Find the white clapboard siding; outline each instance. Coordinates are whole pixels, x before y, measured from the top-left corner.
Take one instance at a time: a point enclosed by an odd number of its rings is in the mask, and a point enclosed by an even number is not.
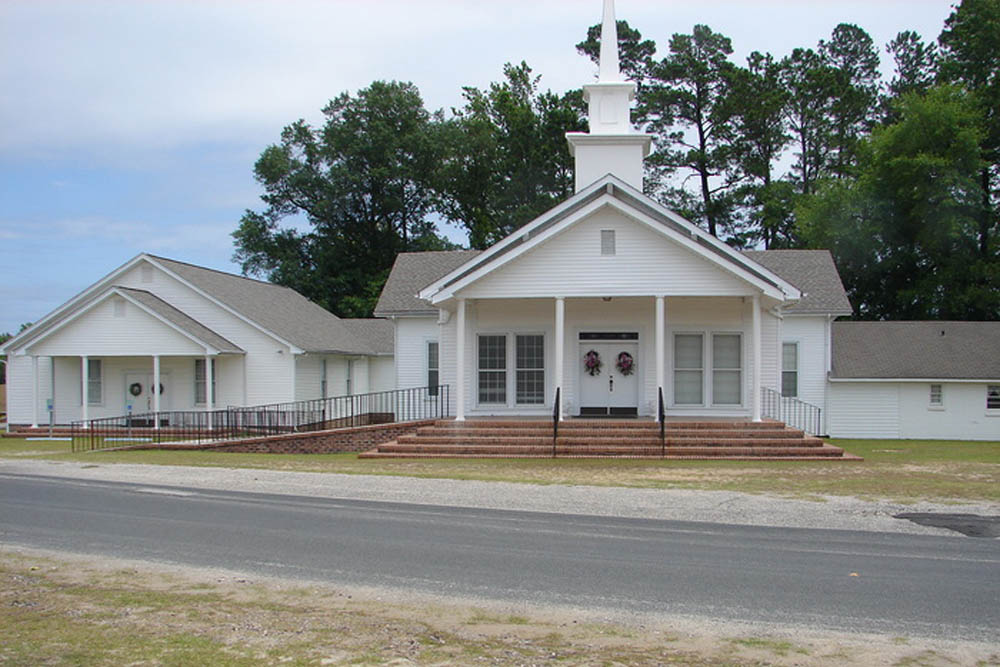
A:
[[[900,383],[899,391],[900,415],[900,437],[916,439],[983,440],[1000,441],[1000,410],[990,411],[986,409],[987,383],[972,382],[968,383],[937,383],[942,385],[942,406],[930,406],[930,382]]]
[[[370,359],[370,387],[372,392],[380,392],[389,391],[395,388],[395,370],[394,361],[392,356],[379,356]]]
[[[899,384],[890,382],[852,383],[830,382],[828,431],[833,438],[900,438],[900,427]]]
[[[782,324],[782,343],[798,343],[798,399],[821,408],[826,406],[827,376],[826,360],[828,357],[828,341],[827,334],[828,320],[826,316],[803,316],[787,315]]]
[[[643,225],[606,206],[590,216],[462,290],[459,295],[469,297],[531,297],[611,295],[618,296],[664,293],[683,295],[752,294],[748,284],[725,269]],[[601,250],[601,230],[615,230],[615,256],[602,256]]]
[[[396,378],[396,387],[402,389],[427,386],[427,342],[438,341],[440,334],[436,316],[428,317],[400,318],[396,320],[395,372]],[[441,364],[440,357],[444,355],[443,345],[439,345],[439,364]],[[452,360],[454,354],[451,350]]]

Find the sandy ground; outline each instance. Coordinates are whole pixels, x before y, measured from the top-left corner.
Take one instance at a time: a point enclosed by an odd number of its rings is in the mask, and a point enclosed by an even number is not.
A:
[[[680,664],[717,665],[1000,665],[1000,645],[877,635],[846,634],[759,624],[722,623],[705,619],[662,615],[609,614],[568,607],[544,607],[425,595],[389,589],[355,588],[256,576],[228,570],[197,568],[6,547],[0,549],[0,563],[10,571],[41,576],[61,587],[93,587],[103,590],[185,592],[221,596],[225,613],[186,615],[181,607],[165,613],[133,606],[112,616],[112,623],[165,633],[195,633],[273,656],[286,651],[288,659],[307,657],[312,664],[344,664],[358,660],[399,665],[475,663],[492,664]],[[339,627],[339,637],[312,636],[311,629]],[[13,575],[22,589],[13,593],[22,600],[31,596],[24,583],[28,577]],[[10,586],[6,580],[0,588],[0,603],[10,599]],[[82,612],[79,601],[69,614],[75,623]]]
[[[837,529],[956,536],[951,530],[920,526],[893,516],[903,512],[931,512],[1000,515],[1000,502],[957,503],[921,502],[905,504],[843,496],[824,496],[808,500],[725,491],[522,484],[498,482],[228,468],[62,462],[6,459],[0,461],[0,472],[64,477],[80,480],[115,481],[136,484],[179,486],[231,491],[499,509],[725,523],[729,524]]]

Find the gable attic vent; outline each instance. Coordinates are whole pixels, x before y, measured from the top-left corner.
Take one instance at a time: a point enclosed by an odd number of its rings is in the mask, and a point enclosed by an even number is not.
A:
[[[601,230],[601,256],[612,256],[616,254],[615,237],[615,230]]]

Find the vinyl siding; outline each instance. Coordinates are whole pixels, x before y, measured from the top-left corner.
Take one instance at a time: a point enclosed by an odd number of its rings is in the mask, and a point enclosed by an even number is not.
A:
[[[426,352],[427,342],[439,340],[440,332],[436,317],[426,317],[424,318],[400,318],[396,320],[395,374],[396,378],[396,387],[402,389],[427,386],[427,361]],[[440,382],[445,383],[444,378]]]
[[[370,381],[371,391],[376,392],[389,391],[395,389],[395,369],[393,357],[389,356],[375,357],[370,359],[371,378]]]
[[[899,390],[900,418],[900,437],[917,439],[988,440],[1000,441],[1000,411],[986,411],[986,392],[988,383],[934,383],[942,385],[943,406],[938,407],[929,405],[930,382],[900,383]]]
[[[660,293],[675,295],[752,295],[752,286],[716,264],[699,256],[660,234],[612,209],[605,207],[462,290],[459,297],[502,297],[603,296],[636,296]],[[615,256],[601,256],[601,230],[615,230]]]
[[[833,438],[900,438],[900,398],[899,383],[839,383],[830,383],[828,431]]]
[[[782,342],[798,343],[798,399],[819,407],[826,413],[827,371],[826,367],[827,351],[827,334],[828,320],[826,316],[786,316],[782,324]],[[779,378],[778,390],[780,391],[780,360],[777,373]]]

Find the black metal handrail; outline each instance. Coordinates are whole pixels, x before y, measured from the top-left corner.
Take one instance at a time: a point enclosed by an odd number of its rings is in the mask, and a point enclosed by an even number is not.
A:
[[[761,410],[763,417],[775,419],[812,435],[820,435],[822,431],[822,408],[800,400],[794,397],[785,396],[774,390],[763,386],[761,398],[762,403]]]
[[[553,436],[552,441],[553,445],[552,454],[553,458],[556,458],[557,452],[557,444],[559,423],[560,411],[560,394],[561,388],[557,386],[556,390],[553,411]]]
[[[665,456],[665,414],[663,392],[662,387],[658,387],[658,412],[657,414],[659,423],[661,444],[661,456]]]
[[[347,427],[444,418],[450,414],[449,385],[431,386],[248,407],[234,407],[212,411],[175,411],[142,413],[72,422],[71,429],[73,451],[98,450],[133,444],[174,442],[190,444]]]

